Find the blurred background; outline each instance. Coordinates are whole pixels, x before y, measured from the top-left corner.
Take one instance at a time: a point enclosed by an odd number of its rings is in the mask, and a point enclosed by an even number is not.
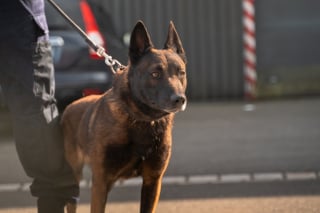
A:
[[[104,46],[109,54],[126,65],[130,33],[137,21],[142,20],[146,24],[156,48],[162,48],[166,38],[169,21],[173,20],[180,36],[187,54],[188,91],[189,105],[186,112],[178,114],[175,122],[172,160],[165,177],[159,212],[244,212],[320,212],[320,41],[320,0],[258,0],[254,2],[255,14],[255,73],[256,77],[255,99],[245,100],[244,51],[243,0],[105,0],[56,0],[59,5],[98,43]],[[58,104],[61,111],[72,101],[86,95],[101,93],[110,88],[112,80],[111,72],[101,59],[91,52],[83,40],[48,4],[47,13],[56,71],[56,80]],[[30,181],[23,172],[15,151],[10,119],[0,87],[0,170],[10,172],[0,172],[0,210],[34,206],[34,200],[29,196],[28,185]],[[140,179],[122,183],[111,193],[110,200],[115,212],[128,212],[128,209],[138,209]],[[82,202],[87,205],[89,201],[90,172],[85,170],[85,179],[82,184]],[[113,205],[120,202],[122,206]]]
[[[143,20],[147,26],[156,47],[161,48],[165,40],[169,21],[173,20],[180,35],[188,57],[188,98],[194,101],[240,100],[244,98],[244,49],[243,38],[244,34],[242,1],[238,0],[165,0],[161,1],[149,0],[87,0],[96,25],[89,22],[91,15],[86,12],[80,4],[86,1],[67,1],[57,0],[58,4],[98,43],[106,47],[107,52],[124,64],[127,64],[127,49],[131,31],[137,20]],[[281,1],[273,0],[266,1],[262,0],[255,2],[256,75],[257,97],[261,99],[279,97],[320,95],[320,45],[318,41],[320,32],[320,3],[316,0],[285,0]],[[47,13],[54,53],[55,60],[57,87],[57,97],[62,109],[69,103],[85,94],[102,92],[111,86],[112,77],[102,60],[88,52],[88,48],[80,36],[51,6],[47,4]]]
[[[110,13],[117,30],[121,34],[130,32],[136,21],[140,19],[146,23],[156,46],[162,47],[166,35],[166,31],[169,21],[173,20],[181,37],[188,56],[189,97],[195,100],[207,101],[212,100],[241,99],[243,95],[244,82],[243,71],[243,26],[242,22],[243,16],[242,1],[226,0],[202,0],[198,1],[190,0],[169,0],[159,1],[139,0],[135,1],[123,0],[116,1],[108,0],[90,0],[101,4],[105,10]],[[281,1],[273,0],[261,0],[255,1],[256,17],[256,40],[258,98],[304,95],[318,95],[320,91],[320,74],[319,69],[320,45],[319,41],[320,29],[320,17],[319,13],[320,3],[316,0],[305,1],[301,0],[285,0]]]

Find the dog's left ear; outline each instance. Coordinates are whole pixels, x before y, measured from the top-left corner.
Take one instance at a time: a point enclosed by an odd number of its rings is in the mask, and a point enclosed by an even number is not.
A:
[[[153,46],[150,36],[145,26],[142,21],[139,21],[134,28],[131,35],[129,51],[130,62],[133,64],[137,63],[142,56],[150,50]]]
[[[186,64],[186,57],[184,49],[182,45],[182,43],[178,34],[172,21],[170,21],[168,33],[167,39],[165,45],[164,49],[170,49],[177,53],[183,60]]]

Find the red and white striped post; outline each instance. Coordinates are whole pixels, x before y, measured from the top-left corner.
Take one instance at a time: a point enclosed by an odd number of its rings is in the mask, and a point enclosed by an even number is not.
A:
[[[256,68],[256,49],[255,26],[255,9],[254,4],[255,0],[243,0],[242,4],[243,8],[243,35],[244,57],[244,92],[246,100],[252,100],[256,98],[256,83],[257,79]]]

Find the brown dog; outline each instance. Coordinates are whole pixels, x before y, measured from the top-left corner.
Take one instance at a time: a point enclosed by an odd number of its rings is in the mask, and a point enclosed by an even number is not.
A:
[[[73,103],[67,107],[63,115],[62,122],[64,133],[66,158],[74,171],[76,177],[80,182],[83,164],[87,161],[90,165],[92,170],[92,186],[91,213],[104,213],[108,193],[115,182],[121,178],[128,178],[141,175],[143,179],[140,212],[145,213],[154,213],[159,199],[162,178],[167,167],[171,153],[172,134],[171,136],[174,113],[185,109],[186,105],[185,91],[186,87],[186,57],[180,39],[172,22],[170,24],[165,48],[160,50],[154,48],[149,35],[143,23],[138,21],[133,31],[131,37],[129,55],[129,65],[123,70],[118,71],[114,78],[113,87],[104,94],[85,97]],[[68,212],[75,212],[75,206],[68,205]]]

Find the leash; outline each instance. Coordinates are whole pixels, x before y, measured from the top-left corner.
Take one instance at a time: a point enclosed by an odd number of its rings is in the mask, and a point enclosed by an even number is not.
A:
[[[114,75],[115,74],[117,69],[123,69],[125,66],[121,64],[118,60],[112,58],[112,56],[108,55],[103,47],[95,43],[79,26],[65,13],[57,3],[52,0],[47,0],[60,14],[80,35],[84,38],[86,43],[95,51],[98,56],[106,58],[105,59],[105,64],[110,67],[110,68]]]

